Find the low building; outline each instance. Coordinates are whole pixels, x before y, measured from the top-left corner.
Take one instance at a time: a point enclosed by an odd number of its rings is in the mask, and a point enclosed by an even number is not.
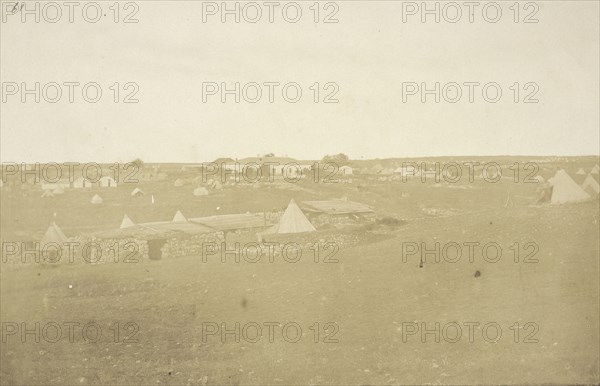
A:
[[[136,251],[144,258],[158,260],[162,258],[201,255],[203,243],[215,243],[219,244],[224,241],[224,235],[222,231],[189,221],[163,221],[159,222],[137,223],[126,227],[94,233],[93,237],[104,240],[104,245],[111,246],[117,243],[126,242],[137,244]],[[124,254],[131,253],[131,248],[125,248]]]
[[[219,215],[204,217],[189,218],[189,221],[198,224],[227,233],[228,232],[254,232],[271,226],[271,224],[264,213],[247,213],[245,214],[233,214]]]

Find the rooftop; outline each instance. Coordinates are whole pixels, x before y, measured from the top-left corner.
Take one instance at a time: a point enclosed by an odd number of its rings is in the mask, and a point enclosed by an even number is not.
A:
[[[130,227],[98,232],[93,235],[99,238],[121,238],[130,237],[146,239],[169,237],[184,234],[188,235],[212,233],[218,231],[200,224],[189,222],[177,222],[165,221],[163,222],[158,222],[140,223]]]
[[[309,212],[320,212],[328,214],[347,214],[370,213],[374,211],[367,205],[351,201],[339,200],[328,200],[326,201],[306,201],[302,202],[302,209],[303,209]]]
[[[253,214],[247,213],[245,214],[235,214],[219,215],[207,217],[190,218],[189,221],[200,224],[205,226],[224,231],[229,230],[249,228],[256,228],[269,226],[267,225],[263,214]]]

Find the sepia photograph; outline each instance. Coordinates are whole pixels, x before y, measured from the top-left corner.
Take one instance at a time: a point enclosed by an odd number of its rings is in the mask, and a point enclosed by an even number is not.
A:
[[[0,385],[600,385],[600,0],[534,0],[459,1],[345,0],[246,1],[161,0],[26,1],[0,0]]]

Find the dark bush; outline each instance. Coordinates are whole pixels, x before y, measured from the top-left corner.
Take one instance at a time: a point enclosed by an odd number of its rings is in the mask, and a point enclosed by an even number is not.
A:
[[[406,222],[402,220],[393,217],[385,216],[387,217],[378,218],[375,222],[379,225],[384,225],[392,227],[398,227],[406,224]]]

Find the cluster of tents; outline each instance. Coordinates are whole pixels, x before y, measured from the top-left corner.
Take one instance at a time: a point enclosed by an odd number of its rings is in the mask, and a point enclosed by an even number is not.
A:
[[[53,198],[56,194],[60,194],[64,193],[64,189],[59,188],[51,190],[44,190],[41,196],[43,198]],[[90,203],[95,205],[102,204],[105,200],[98,194],[94,194],[92,198],[90,199]],[[136,197],[140,197],[146,194],[140,189],[136,187],[131,193],[131,196]]]
[[[585,179],[579,184],[563,169],[559,169],[553,177],[548,180],[549,187],[543,193],[540,202],[549,202],[552,204],[561,204],[585,201],[593,198],[597,198],[600,193],[600,185],[597,179],[600,171],[600,167],[596,164],[587,176],[584,170],[580,168],[576,174],[578,176],[586,175]]]
[[[209,194],[209,191],[204,187],[199,187],[193,190],[193,196],[205,196]],[[133,197],[142,197],[146,195],[146,193],[137,187],[129,194]],[[97,205],[104,202],[103,198],[97,194],[96,194],[91,198],[90,203]],[[53,191],[45,190],[41,197],[54,197]],[[154,204],[154,196],[152,196],[152,201]]]
[[[209,180],[207,183],[208,188],[201,186],[196,187],[192,192],[194,196],[204,196],[210,194],[208,189],[217,190],[222,189],[222,185],[220,181],[216,180]],[[179,178],[174,181],[174,187],[183,187],[189,182],[192,184],[199,185],[201,182],[200,177],[196,177],[191,182],[183,179]]]
[[[317,230],[308,219],[293,199],[292,199],[280,219],[278,223],[265,230],[265,231],[260,234],[285,234],[296,233],[313,232]],[[124,229],[132,227],[136,225],[127,214],[125,214],[119,228]],[[186,222],[189,220],[178,210],[172,220],[173,223],[182,222]]]
[[[597,175],[599,175],[600,173],[600,165],[597,164],[591,169],[590,174]],[[586,175],[585,169],[581,168],[577,171],[576,175]]]
[[[286,234],[312,232],[316,231],[316,229],[292,198],[278,223],[260,233],[261,234]],[[42,247],[51,243],[55,243],[61,245],[68,241],[68,238],[55,222],[52,222],[46,231],[40,243]],[[137,226],[126,213],[122,220],[119,228],[124,229]],[[188,222],[188,219],[184,216],[182,212],[178,210],[171,221],[174,223]],[[101,199],[97,194],[97,197]]]
[[[218,181],[214,181],[212,180],[208,182],[208,187],[199,186],[195,188],[192,192],[193,196],[204,196],[209,195],[209,188],[214,190],[218,189],[222,189],[222,184]],[[135,188],[130,194],[135,197],[140,197],[146,195],[140,188]],[[174,181],[174,187],[180,187],[184,186],[189,182],[183,179],[179,178]],[[197,182],[195,178],[194,182]]]
[[[121,224],[119,228],[124,229],[132,227],[136,225],[127,214],[125,214],[122,220]],[[187,222],[188,220],[182,213],[179,209],[172,220],[172,222]]]

